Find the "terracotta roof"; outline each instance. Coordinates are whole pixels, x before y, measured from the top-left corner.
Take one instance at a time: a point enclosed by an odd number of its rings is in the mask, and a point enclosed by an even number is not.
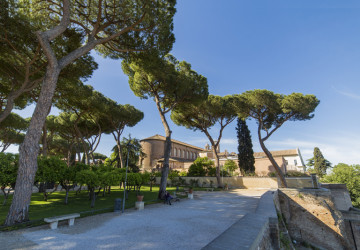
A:
[[[192,148],[203,151],[205,149],[192,145],[176,140],[172,139],[171,141],[174,143],[175,143],[186,146]],[[156,134],[156,135],[140,140],[140,141],[153,140],[158,140],[165,141],[166,139],[166,137]]]
[[[274,157],[279,156],[287,156],[298,155],[298,153],[297,149],[290,149],[288,150],[271,151],[270,151],[271,153]],[[256,152],[255,154],[254,152],[254,157],[257,158],[261,158],[266,157],[265,153],[263,152]]]

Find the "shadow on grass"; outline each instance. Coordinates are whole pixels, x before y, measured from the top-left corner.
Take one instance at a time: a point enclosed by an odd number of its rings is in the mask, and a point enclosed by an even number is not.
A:
[[[96,200],[94,209],[90,207],[91,202],[87,191],[83,190],[78,194],[74,191],[70,191],[67,205],[64,203],[65,199],[65,192],[55,192],[48,197],[48,201],[43,201],[43,193],[33,193],[29,210],[30,221],[9,227],[1,226],[0,231],[7,231],[14,230],[26,227],[31,227],[45,224],[43,220],[44,218],[74,213],[80,213],[82,218],[84,217],[102,213],[111,212],[114,210],[114,202],[117,197],[123,199],[123,190],[118,187],[112,187],[110,195],[106,193],[103,197],[101,191],[96,199]],[[159,188],[157,187],[153,187],[151,192],[149,187],[143,186],[140,191],[144,194],[144,201],[146,205],[159,202],[162,202],[157,199]],[[0,205],[0,221],[2,225],[5,220],[12,200],[12,196],[11,195],[8,200],[7,205],[3,206]],[[129,193],[128,198],[125,203],[125,207],[126,209],[134,207],[137,200],[136,195],[136,191],[131,190]],[[168,187],[169,192],[175,191],[177,187]]]

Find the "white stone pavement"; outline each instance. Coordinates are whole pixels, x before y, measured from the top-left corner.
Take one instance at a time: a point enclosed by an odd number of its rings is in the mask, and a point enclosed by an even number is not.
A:
[[[0,233],[0,249],[128,249],[201,249],[246,214],[255,210],[260,197],[266,190],[237,190],[228,192],[195,192],[194,200],[184,199],[171,205],[157,204],[146,206],[144,211],[127,210],[124,214],[109,213],[76,220],[73,227],[59,224],[58,230],[50,230],[48,226],[44,226],[8,233]]]

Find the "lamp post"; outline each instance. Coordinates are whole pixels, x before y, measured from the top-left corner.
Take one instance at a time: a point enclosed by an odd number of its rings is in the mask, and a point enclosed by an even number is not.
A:
[[[131,136],[129,136],[129,140],[126,147],[127,147],[127,156],[126,169],[126,173],[125,178],[124,187],[123,202],[122,213],[124,213],[125,206],[126,194],[126,188],[127,178],[128,166],[129,152],[129,148],[131,141]]]

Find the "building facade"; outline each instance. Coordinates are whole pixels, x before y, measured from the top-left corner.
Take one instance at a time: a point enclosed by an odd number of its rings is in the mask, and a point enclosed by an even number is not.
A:
[[[197,157],[207,157],[210,159],[214,159],[213,152],[210,146],[207,143],[204,148],[197,147],[177,140],[172,140],[171,152],[169,162],[169,169],[181,171],[188,171],[188,169]],[[141,142],[142,149],[146,156],[140,159],[140,166],[143,171],[152,171],[161,169],[164,160],[165,142],[166,137],[159,135],[155,135],[148,138],[142,139]],[[275,160],[283,172],[284,173],[291,170],[295,171],[304,172],[306,168],[299,149],[292,149],[288,150],[272,151],[271,152]],[[267,176],[271,173],[276,171],[269,160],[263,152],[259,152],[254,154],[255,160],[255,173],[259,176]],[[224,152],[220,152],[220,146],[217,149],[220,165],[222,168],[227,160],[234,160],[238,166],[238,158],[236,152],[228,152],[226,149]],[[240,176],[241,174],[239,169],[236,169],[235,174]]]
[[[160,135],[155,135],[148,138],[143,139],[140,141],[142,149],[146,156],[140,160],[140,165],[143,171],[151,171],[155,169],[159,170],[162,166],[164,160],[165,144],[165,137]],[[172,140],[171,151],[170,155],[169,164],[170,169],[183,170],[187,170],[196,158],[199,157],[199,153],[203,151],[203,149],[177,140]]]

